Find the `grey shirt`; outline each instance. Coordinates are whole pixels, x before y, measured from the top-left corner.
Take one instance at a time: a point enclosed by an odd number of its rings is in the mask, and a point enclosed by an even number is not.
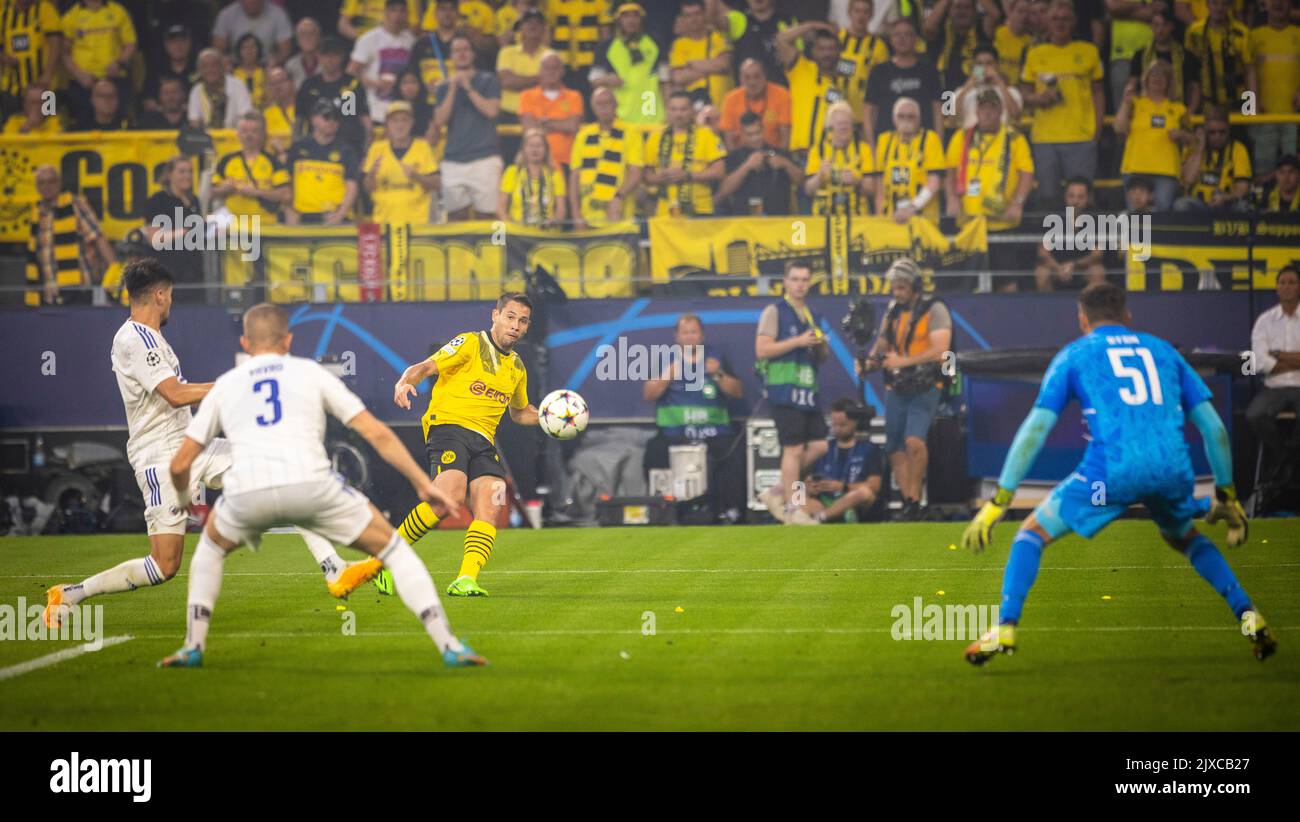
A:
[[[467,93],[457,91],[447,129],[444,161],[467,163],[498,154],[499,150],[495,120],[485,117],[470,100]],[[492,72],[476,71],[470,82],[475,91],[485,99],[500,99],[499,78]],[[451,91],[452,82],[448,81],[437,86],[435,90],[435,105],[440,105]]]
[[[256,17],[249,17],[238,2],[232,2],[220,11],[216,18],[213,29],[213,36],[225,38],[231,53],[235,51],[239,40],[246,33],[252,33],[261,43],[263,50],[263,61],[274,54],[275,45],[291,40],[293,36],[293,28],[288,15],[282,7],[269,2],[265,3],[262,12]]]

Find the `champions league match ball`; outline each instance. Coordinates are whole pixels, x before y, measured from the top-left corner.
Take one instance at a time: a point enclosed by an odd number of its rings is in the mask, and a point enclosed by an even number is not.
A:
[[[587,402],[576,392],[565,389],[560,389],[550,393],[543,398],[538,406],[539,418],[539,426],[547,435],[560,440],[570,440],[586,429],[589,413]]]

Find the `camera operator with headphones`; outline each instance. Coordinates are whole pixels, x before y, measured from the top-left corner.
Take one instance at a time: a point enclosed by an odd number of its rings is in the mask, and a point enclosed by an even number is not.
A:
[[[908,258],[899,258],[886,272],[893,298],[881,323],[879,334],[862,368],[868,373],[879,368],[884,370],[886,450],[892,471],[903,498],[903,507],[896,518],[903,521],[923,520],[924,514],[920,501],[928,463],[927,434],[938,407],[945,378],[940,365],[952,341],[952,322],[949,310],[943,302],[922,293],[920,273],[914,261]]]

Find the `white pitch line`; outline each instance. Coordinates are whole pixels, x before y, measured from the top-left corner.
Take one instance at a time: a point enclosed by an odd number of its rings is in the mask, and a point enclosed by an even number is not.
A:
[[[11,679],[29,672],[54,665],[70,659],[129,641],[135,637],[129,635],[122,635],[106,638],[100,644],[89,643],[65,649],[11,666],[0,669],[0,681]]]
[[[728,568],[608,569],[581,568],[567,569],[505,569],[491,571],[495,575],[577,575],[610,574],[749,574],[784,573],[920,573],[963,572],[1003,573],[1003,567],[927,567],[923,568],[877,567],[835,568]],[[1041,567],[1040,572],[1086,572],[1090,571],[1109,572],[1113,570],[1166,570],[1191,569],[1189,564],[1169,565],[1122,565]],[[227,572],[222,577],[273,577],[320,576],[320,571],[280,572]],[[75,578],[83,573],[23,574],[0,574],[0,579],[46,579],[56,577]],[[1271,563],[1263,564],[1235,565],[1236,569],[1267,569],[1300,567],[1300,563]],[[176,576],[188,576],[186,572]]]

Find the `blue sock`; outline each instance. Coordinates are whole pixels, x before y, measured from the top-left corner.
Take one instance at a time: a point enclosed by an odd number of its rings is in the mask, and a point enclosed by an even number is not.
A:
[[[1038,571],[1044,546],[1044,539],[1033,531],[1021,530],[1014,540],[1004,575],[1000,614],[1001,623],[1015,623],[1019,621],[1024,602],[1036,578]]]
[[[1237,618],[1241,617],[1242,612],[1251,608],[1250,598],[1240,584],[1221,553],[1208,537],[1198,533],[1191,541],[1185,552],[1188,559],[1197,572],[1225,599]]]

